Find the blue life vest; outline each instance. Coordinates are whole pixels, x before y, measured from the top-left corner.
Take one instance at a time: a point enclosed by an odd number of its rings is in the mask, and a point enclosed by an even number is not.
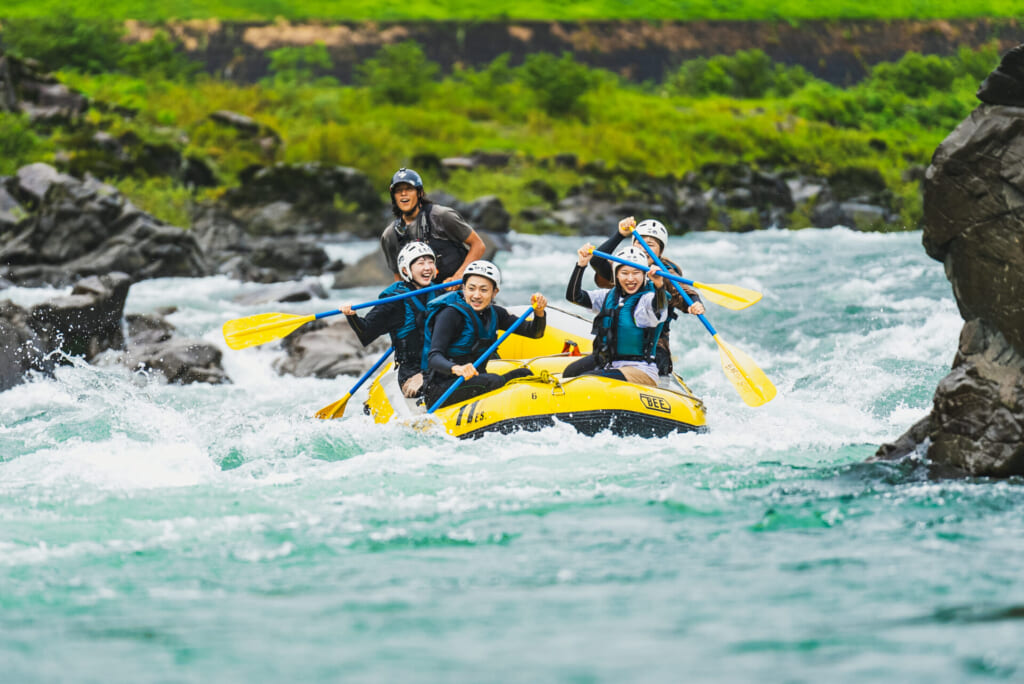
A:
[[[392,343],[395,349],[395,359],[399,366],[411,369],[418,369],[422,352],[424,323],[426,316],[426,303],[432,292],[417,296],[413,296],[403,300],[404,308],[404,317],[402,325],[396,330],[389,331]],[[379,299],[402,294],[416,290],[410,284],[404,281],[397,281],[380,293]]]
[[[452,307],[462,314],[464,321],[461,333],[444,354],[458,365],[475,362],[478,355],[497,339],[497,316],[492,307],[488,307],[484,312],[485,321],[464,299],[461,291],[447,293],[430,301],[427,305],[425,335],[421,359],[421,370],[427,371],[432,334],[436,315],[446,307]]]
[[[642,295],[655,292],[655,287],[647,281],[636,293],[626,296],[621,306],[616,306],[619,295],[619,288],[613,288],[607,293],[601,309],[594,321],[593,328],[594,338],[594,351],[602,367],[616,360],[631,360],[649,362],[654,362],[656,344],[665,323],[659,323],[655,328],[642,328],[635,323],[635,309]]]

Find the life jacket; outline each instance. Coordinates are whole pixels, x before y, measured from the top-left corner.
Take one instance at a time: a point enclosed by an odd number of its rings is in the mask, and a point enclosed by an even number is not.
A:
[[[492,307],[487,307],[482,318],[464,299],[461,291],[447,293],[428,302],[421,362],[421,370],[427,371],[433,329],[436,315],[446,307],[452,307],[462,314],[464,322],[460,335],[447,349],[445,355],[459,365],[475,362],[479,355],[497,339],[497,315]]]
[[[421,206],[424,219],[425,234],[418,236],[411,235],[402,218],[397,218],[394,225],[396,234],[398,238],[398,248],[399,252],[406,244],[415,240],[426,242],[435,253],[435,263],[436,271],[434,282],[440,283],[454,274],[462,264],[469,250],[464,243],[434,236],[431,215],[433,203]]]
[[[396,330],[389,331],[392,343],[395,350],[395,359],[400,367],[415,369],[419,368],[423,345],[423,329],[427,311],[426,303],[432,293],[426,293],[421,295],[409,297],[403,300],[404,310],[404,317],[402,325]],[[405,293],[416,290],[407,281],[397,281],[380,293],[379,299]]]
[[[665,323],[659,323],[655,328],[642,328],[635,323],[635,309],[641,297],[646,294],[655,292],[655,287],[647,281],[636,293],[626,296],[620,306],[616,305],[619,295],[619,287],[609,290],[602,305],[602,309],[595,318],[592,331],[594,335],[594,352],[601,366],[606,366],[613,361],[622,360],[634,360],[654,363],[655,357],[655,347]]]

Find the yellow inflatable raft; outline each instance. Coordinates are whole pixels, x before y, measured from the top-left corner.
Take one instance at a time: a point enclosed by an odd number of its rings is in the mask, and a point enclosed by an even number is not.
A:
[[[548,305],[546,312],[548,322],[544,338],[534,340],[512,334],[499,349],[500,359],[487,363],[487,372],[503,373],[515,368],[528,367],[535,373],[529,377],[512,381],[496,391],[445,407],[428,416],[424,405],[402,395],[393,366],[389,366],[371,385],[365,409],[379,424],[395,420],[418,427],[438,426],[458,438],[477,437],[489,432],[509,433],[519,430],[537,430],[560,422],[572,425],[581,433],[592,435],[606,429],[617,435],[662,436],[675,432],[706,432],[705,407],[678,376],[662,377],[658,387],[649,387],[601,377],[584,376],[562,380],[559,375],[566,365],[591,350],[590,321]],[[510,307],[511,314],[521,313],[525,307]]]

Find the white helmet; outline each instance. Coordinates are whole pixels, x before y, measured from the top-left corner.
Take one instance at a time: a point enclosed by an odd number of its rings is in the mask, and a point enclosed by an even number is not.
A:
[[[485,277],[491,280],[494,284],[496,289],[500,289],[501,279],[501,274],[496,265],[489,261],[483,260],[476,260],[468,265],[463,274],[463,282],[471,275],[477,275]]]
[[[436,260],[436,256],[433,250],[427,243],[420,241],[414,241],[405,245],[398,254],[397,263],[399,274],[403,280],[407,282],[411,281],[411,273],[408,268],[418,259],[424,256],[429,256],[432,260]]]
[[[644,267],[639,269],[646,273],[647,266],[648,255],[639,248],[631,246],[621,247],[614,253],[615,257],[633,262],[641,265]],[[612,262],[613,270],[613,279],[617,277],[617,270],[624,265],[617,262]]]
[[[652,237],[658,240],[661,244],[662,252],[667,247],[668,235],[666,227],[659,221],[652,219],[647,219],[639,223],[634,230],[634,235],[639,236],[639,240],[645,237]]]

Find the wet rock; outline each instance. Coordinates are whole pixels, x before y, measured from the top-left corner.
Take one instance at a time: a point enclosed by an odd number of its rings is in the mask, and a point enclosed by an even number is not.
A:
[[[252,305],[276,303],[290,303],[308,301],[315,299],[327,299],[327,292],[319,282],[313,279],[299,282],[288,282],[271,285],[236,296],[233,301],[245,305]]]
[[[33,208],[30,217],[20,222],[7,241],[0,248],[0,275],[22,286],[66,286],[80,277],[118,271],[126,272],[134,280],[157,277],[207,275],[207,266],[194,236],[179,228],[170,226],[139,210],[113,187],[90,177],[83,181],[59,172],[47,164],[33,164],[18,170],[13,194]]]
[[[976,476],[1007,477],[1024,473],[1024,255],[1024,107],[984,105],[974,110],[939,146],[925,175],[923,244],[928,254],[943,263],[965,323],[950,374],[939,383],[926,427],[918,425],[900,440],[901,444],[918,443],[934,465]],[[1021,58],[1019,50],[1004,71],[1015,74]],[[878,457],[891,456],[906,448],[889,452],[882,448]]]
[[[111,273],[106,275],[86,278],[76,283],[70,295],[55,298],[34,306],[29,313],[28,325],[38,336],[46,352],[58,350],[69,356],[82,356],[89,362],[104,350],[124,348],[124,337],[121,323],[125,301],[132,279],[125,273]]]
[[[152,343],[129,344],[124,357],[124,362],[130,369],[138,371],[154,371],[160,373],[169,383],[178,384],[204,383],[219,384],[231,382],[221,365],[222,353],[217,347],[202,341],[173,337],[164,341]]]
[[[296,280],[306,276],[319,275],[330,266],[328,255],[314,238],[285,235],[274,237],[257,237],[250,235],[245,224],[230,212],[219,206],[208,206],[200,209],[193,222],[193,233],[213,271],[244,281],[270,283]]]
[[[1024,45],[1019,45],[1006,53],[1003,57],[999,66],[983,81],[977,92],[977,98],[986,104],[1024,107]]]
[[[356,375],[365,372],[390,345],[390,338],[383,336],[364,349],[345,320],[338,320],[328,324],[321,322],[311,324],[285,338],[284,345],[288,356],[275,362],[274,367],[279,374],[290,374],[299,377],[333,378],[342,375]]]
[[[479,197],[470,202],[464,202],[444,192],[430,193],[431,200],[441,205],[448,206],[454,209],[477,231],[485,231],[493,233],[507,233],[510,228],[510,215],[499,198],[492,195]]]
[[[2,301],[0,305],[0,391],[4,391],[23,382],[30,371],[50,372],[54,365],[52,360],[47,356],[43,341],[39,337],[28,325],[28,312],[8,301]]]
[[[380,249],[375,249],[361,258],[355,263],[348,266],[335,276],[333,287],[339,289],[380,285],[382,288],[395,280]]]
[[[60,83],[52,75],[45,73],[34,61],[18,59],[0,50],[0,110],[16,111],[27,115],[33,124],[52,125],[75,124],[89,108],[89,101],[81,94]]]
[[[127,343],[136,345],[145,344],[154,344],[167,341],[174,335],[175,327],[160,314],[126,314],[125,319],[127,330]]]
[[[10,239],[12,233],[23,225],[22,224],[30,215],[12,195],[8,192],[3,183],[4,179],[0,178],[0,240],[6,241]]]

